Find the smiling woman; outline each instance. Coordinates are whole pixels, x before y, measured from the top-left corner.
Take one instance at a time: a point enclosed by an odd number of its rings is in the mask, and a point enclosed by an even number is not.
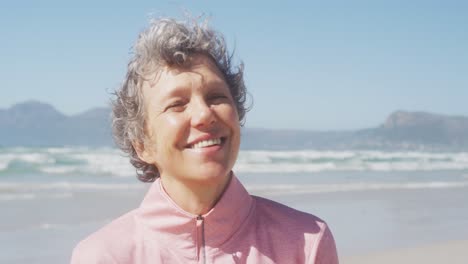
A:
[[[206,213],[213,205],[205,201],[215,201],[227,184],[229,174],[236,160],[240,142],[240,124],[234,101],[224,78],[210,57],[202,55],[193,55],[190,67],[179,69],[165,67],[159,71],[156,77],[158,81],[153,84],[144,82],[142,91],[145,107],[147,138],[143,146],[139,145],[136,149],[139,158],[149,164],[154,164],[161,176],[161,181],[164,187],[177,204],[187,211],[198,214]]]
[[[240,142],[240,126],[245,114],[245,90],[242,65],[235,69],[231,64],[231,55],[227,52],[222,36],[197,20],[190,23],[166,19],[154,20],[149,28],[140,35],[134,47],[135,54],[128,67],[127,77],[120,90],[116,93],[113,124],[116,143],[128,154],[140,180],[153,183],[140,207],[120,217],[79,243],[73,252],[72,263],[309,263],[334,264],[338,263],[335,244],[331,233],[325,222],[316,217],[263,198],[252,196],[247,192],[232,171],[238,155]]]

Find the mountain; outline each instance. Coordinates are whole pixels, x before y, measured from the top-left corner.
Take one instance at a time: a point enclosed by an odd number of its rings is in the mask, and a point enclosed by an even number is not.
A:
[[[52,146],[75,145],[99,146],[112,145],[112,140],[110,124],[110,109],[102,108],[93,109],[74,116],[67,116],[61,113],[50,105],[36,101],[28,101],[23,103],[17,104],[6,110],[0,110],[0,146]]]
[[[414,112],[398,111],[391,114],[382,125],[372,131],[375,140],[378,140],[389,145],[421,149],[422,148],[447,149],[468,149],[468,117],[460,116],[452,116],[435,114],[424,112]]]
[[[277,130],[254,128],[243,128],[241,148],[246,149],[284,150],[299,149],[323,149],[334,150],[357,149],[402,150],[421,150],[468,151],[468,117],[442,115],[424,112],[395,111],[382,124],[372,128],[350,131],[318,131],[296,130]],[[111,129],[110,108],[95,108],[76,115],[68,116],[61,113],[52,106],[47,104],[35,101],[29,101],[15,105],[8,109],[0,109],[0,146],[77,146],[113,146]]]
[[[462,144],[468,140],[468,117],[458,116],[450,116],[431,114],[423,112],[410,112],[398,111],[389,116],[384,124],[380,127],[380,131],[386,134],[386,137],[392,140],[399,141],[403,140],[423,143],[456,144]]]
[[[353,131],[329,131],[321,132],[313,131],[250,129],[244,130],[243,147],[247,149],[333,149],[337,150],[350,149],[408,150],[443,151],[468,151],[468,117],[460,116],[451,116],[435,114],[424,112],[418,112],[396,111],[389,116],[382,125],[372,128],[364,129]]]
[[[264,130],[260,129],[254,130],[250,129],[245,131],[243,141],[246,143],[243,148],[252,149],[332,149],[338,150],[351,149],[407,150],[444,151],[468,151],[468,117],[460,116],[451,116],[420,112],[396,111],[389,116],[382,125],[372,128],[364,129],[353,131],[328,131],[324,132],[302,131],[290,130],[292,131]]]

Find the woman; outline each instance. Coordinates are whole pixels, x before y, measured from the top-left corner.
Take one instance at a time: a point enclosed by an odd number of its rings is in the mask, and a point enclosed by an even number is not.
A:
[[[134,47],[134,56],[129,64],[125,82],[117,93],[113,108],[113,125],[115,139],[120,148],[130,155],[130,161],[136,167],[139,180],[153,183],[140,207],[115,220],[80,243],[73,252],[72,263],[90,264],[95,263],[309,263],[334,264],[338,262],[334,240],[325,222],[312,215],[304,213],[266,199],[249,195],[232,171],[239,151],[240,139],[240,126],[246,112],[245,101],[246,92],[243,79],[243,66],[233,67],[222,36],[205,25],[178,22],[170,19],[160,19],[153,22],[139,37]]]

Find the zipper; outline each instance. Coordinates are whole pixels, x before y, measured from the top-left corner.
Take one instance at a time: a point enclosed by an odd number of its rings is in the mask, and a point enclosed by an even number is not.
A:
[[[203,216],[199,215],[196,219],[197,223],[197,234],[198,254],[198,260],[200,260],[200,256],[201,254],[202,262],[200,263],[206,264],[206,260],[205,243],[205,237],[204,224],[204,220]]]

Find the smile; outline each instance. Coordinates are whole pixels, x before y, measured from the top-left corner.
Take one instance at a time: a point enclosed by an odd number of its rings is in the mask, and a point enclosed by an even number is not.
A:
[[[190,146],[191,148],[196,149],[213,146],[216,145],[221,145],[222,141],[222,138],[215,138],[213,139],[209,139],[200,141]]]

